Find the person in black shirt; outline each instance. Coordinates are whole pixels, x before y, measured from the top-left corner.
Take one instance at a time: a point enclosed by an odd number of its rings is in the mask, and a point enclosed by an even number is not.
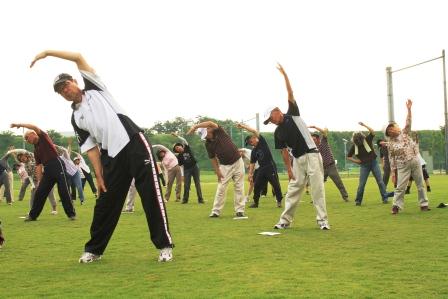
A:
[[[366,138],[362,132],[354,132],[352,138],[353,144],[347,155],[347,159],[361,166],[360,169],[359,184],[355,201],[356,206],[360,206],[362,202],[365,187],[368,177],[371,171],[375,178],[384,204],[388,203],[388,197],[392,197],[394,194],[393,192],[389,193],[387,191],[384,183],[381,177],[381,171],[378,164],[372,142],[375,133],[374,130],[362,122],[358,123],[370,131]],[[356,158],[352,157],[356,155]]]
[[[246,145],[250,145],[253,147],[251,155],[249,170],[249,181],[254,183],[254,194],[253,198],[254,202],[249,208],[258,208],[260,196],[264,186],[266,186],[267,182],[270,182],[276,195],[277,207],[281,207],[282,194],[277,172],[277,169],[268,145],[264,137],[256,130],[244,124],[237,124],[237,128],[244,129],[253,134],[246,137]],[[258,162],[259,166],[256,177],[254,175],[255,163]]]
[[[289,107],[286,115],[277,107],[271,107],[267,109],[264,115],[264,124],[272,123],[277,125],[274,135],[275,139],[275,147],[281,150],[283,160],[288,172],[289,182],[288,189],[285,200],[285,211],[281,214],[279,222],[273,228],[280,229],[288,228],[293,221],[295,212],[305,189],[306,182],[309,178],[311,189],[311,196],[317,212],[316,220],[321,230],[326,230],[330,229],[326,208],[324,184],[324,175],[322,158],[312,138],[307,126],[300,116],[299,110],[287,75],[280,63],[277,68],[284,77],[288,94],[288,103]],[[292,167],[288,149],[290,149],[293,157]]]
[[[173,146],[173,152],[177,153],[177,157],[179,165],[184,167],[184,193],[183,197],[182,204],[188,203],[191,183],[191,178],[193,177],[197,194],[198,199],[198,203],[203,204],[204,202],[200,182],[200,171],[193,153],[187,141],[183,138],[174,133],[171,134],[182,141],[177,143]]]

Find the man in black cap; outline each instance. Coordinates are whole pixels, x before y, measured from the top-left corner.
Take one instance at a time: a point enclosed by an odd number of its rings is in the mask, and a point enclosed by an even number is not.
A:
[[[258,208],[261,191],[268,181],[272,186],[276,196],[277,203],[277,207],[281,207],[282,193],[278,177],[276,165],[275,163],[268,145],[264,137],[256,130],[244,124],[237,124],[237,128],[245,130],[253,134],[246,137],[245,141],[246,145],[251,145],[253,148],[251,154],[249,170],[249,180],[254,183],[254,194],[253,198],[254,202],[249,208]],[[259,166],[256,176],[254,178],[255,163],[258,162]]]
[[[91,239],[85,244],[85,251],[79,260],[80,264],[100,260],[118,222],[125,199],[133,178],[141,199],[154,245],[160,250],[159,261],[164,262],[172,260],[172,252],[173,242],[169,231],[167,214],[157,176],[156,163],[152,153],[151,146],[144,136],[141,129],[130,119],[115,101],[104,84],[80,53],[48,50],[38,54],[32,62],[30,68],[39,60],[51,56],[74,62],[77,66],[84,81],[84,89],[80,89],[76,80],[67,74],[61,74],[56,77],[53,85],[54,91],[60,94],[63,98],[72,103],[73,112],[71,121],[78,139],[81,151],[87,153],[95,171],[98,189],[100,194],[96,202],[91,229]]]

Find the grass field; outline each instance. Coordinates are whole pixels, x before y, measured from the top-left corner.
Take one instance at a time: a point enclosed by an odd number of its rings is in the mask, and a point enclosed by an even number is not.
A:
[[[417,205],[415,185],[406,199],[406,209],[397,216],[390,215],[390,205],[381,204],[379,193],[372,177],[368,181],[363,206],[355,207],[353,200],[357,185],[357,178],[353,177],[343,179],[351,197],[349,204],[342,201],[332,182],[326,183],[327,205],[331,231],[321,231],[316,227],[314,210],[309,196],[305,195],[296,215],[292,229],[281,231],[282,235],[271,237],[257,235],[262,231],[271,231],[281,212],[272,197],[262,198],[259,209],[247,209],[248,220],[233,220],[233,192],[230,187],[224,214],[218,219],[208,219],[215,190],[215,175],[202,175],[206,205],[196,204],[194,189],[188,206],[173,202],[167,204],[171,230],[175,242],[174,261],[170,263],[157,263],[158,252],[150,241],[140,201],[134,214],[123,214],[102,261],[90,264],[79,264],[78,259],[88,238],[94,200],[91,192],[87,191],[88,203],[82,206],[76,203],[78,220],[68,221],[59,205],[59,215],[51,216],[48,202],[38,221],[25,224],[21,218],[28,210],[28,200],[8,206],[4,201],[0,203],[0,214],[7,243],[0,251],[0,276],[2,280],[0,298],[246,298],[448,298],[448,209],[434,208],[441,202],[448,202],[448,176],[431,176],[432,191],[429,195],[432,211],[422,214]],[[282,187],[286,190],[287,181],[282,177]],[[20,183],[15,182],[15,197]]]

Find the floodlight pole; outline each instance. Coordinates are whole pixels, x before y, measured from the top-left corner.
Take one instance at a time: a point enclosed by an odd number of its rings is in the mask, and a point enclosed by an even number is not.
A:
[[[392,74],[392,69],[391,67],[387,67],[386,69],[387,77],[387,89],[388,109],[388,119],[389,123],[391,123],[395,121],[394,114],[394,108],[393,93]]]
[[[444,106],[445,126],[445,173],[448,174],[448,109],[447,96],[446,75],[445,54],[445,50],[442,51],[443,71],[443,78],[444,98]]]
[[[260,125],[259,121],[260,123],[259,117],[259,113],[256,113],[256,128],[259,133],[260,131]]]

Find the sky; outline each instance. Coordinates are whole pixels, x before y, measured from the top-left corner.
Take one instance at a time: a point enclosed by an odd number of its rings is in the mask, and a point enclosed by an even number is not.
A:
[[[224,0],[107,1],[81,0],[66,2],[45,0],[33,1],[2,1],[0,5],[0,23],[2,42],[0,59],[1,105],[0,131],[8,130],[11,122],[33,123],[45,130],[73,131],[70,123],[71,109],[69,103],[53,92],[52,83],[57,73],[68,72],[80,78],[74,63],[50,57],[40,61],[30,70],[29,65],[35,55],[46,49],[65,50],[80,52],[101,77],[115,98],[140,127],[150,127],[159,121],[171,120],[178,116],[193,120],[199,115],[245,122],[254,127],[255,113],[262,115],[271,104],[287,110],[287,95],[283,79],[276,67],[277,61],[282,64],[289,76],[302,116],[307,124],[337,130],[360,130],[359,120],[379,131],[388,122],[386,66],[396,69],[441,56],[443,49],[448,48],[448,2],[431,0],[421,1],[368,1],[326,0],[306,1]],[[407,98],[413,99],[413,129],[437,129],[444,124],[444,111],[442,59],[393,74],[395,121],[404,125]],[[271,131],[276,127],[261,125],[261,131]]]

